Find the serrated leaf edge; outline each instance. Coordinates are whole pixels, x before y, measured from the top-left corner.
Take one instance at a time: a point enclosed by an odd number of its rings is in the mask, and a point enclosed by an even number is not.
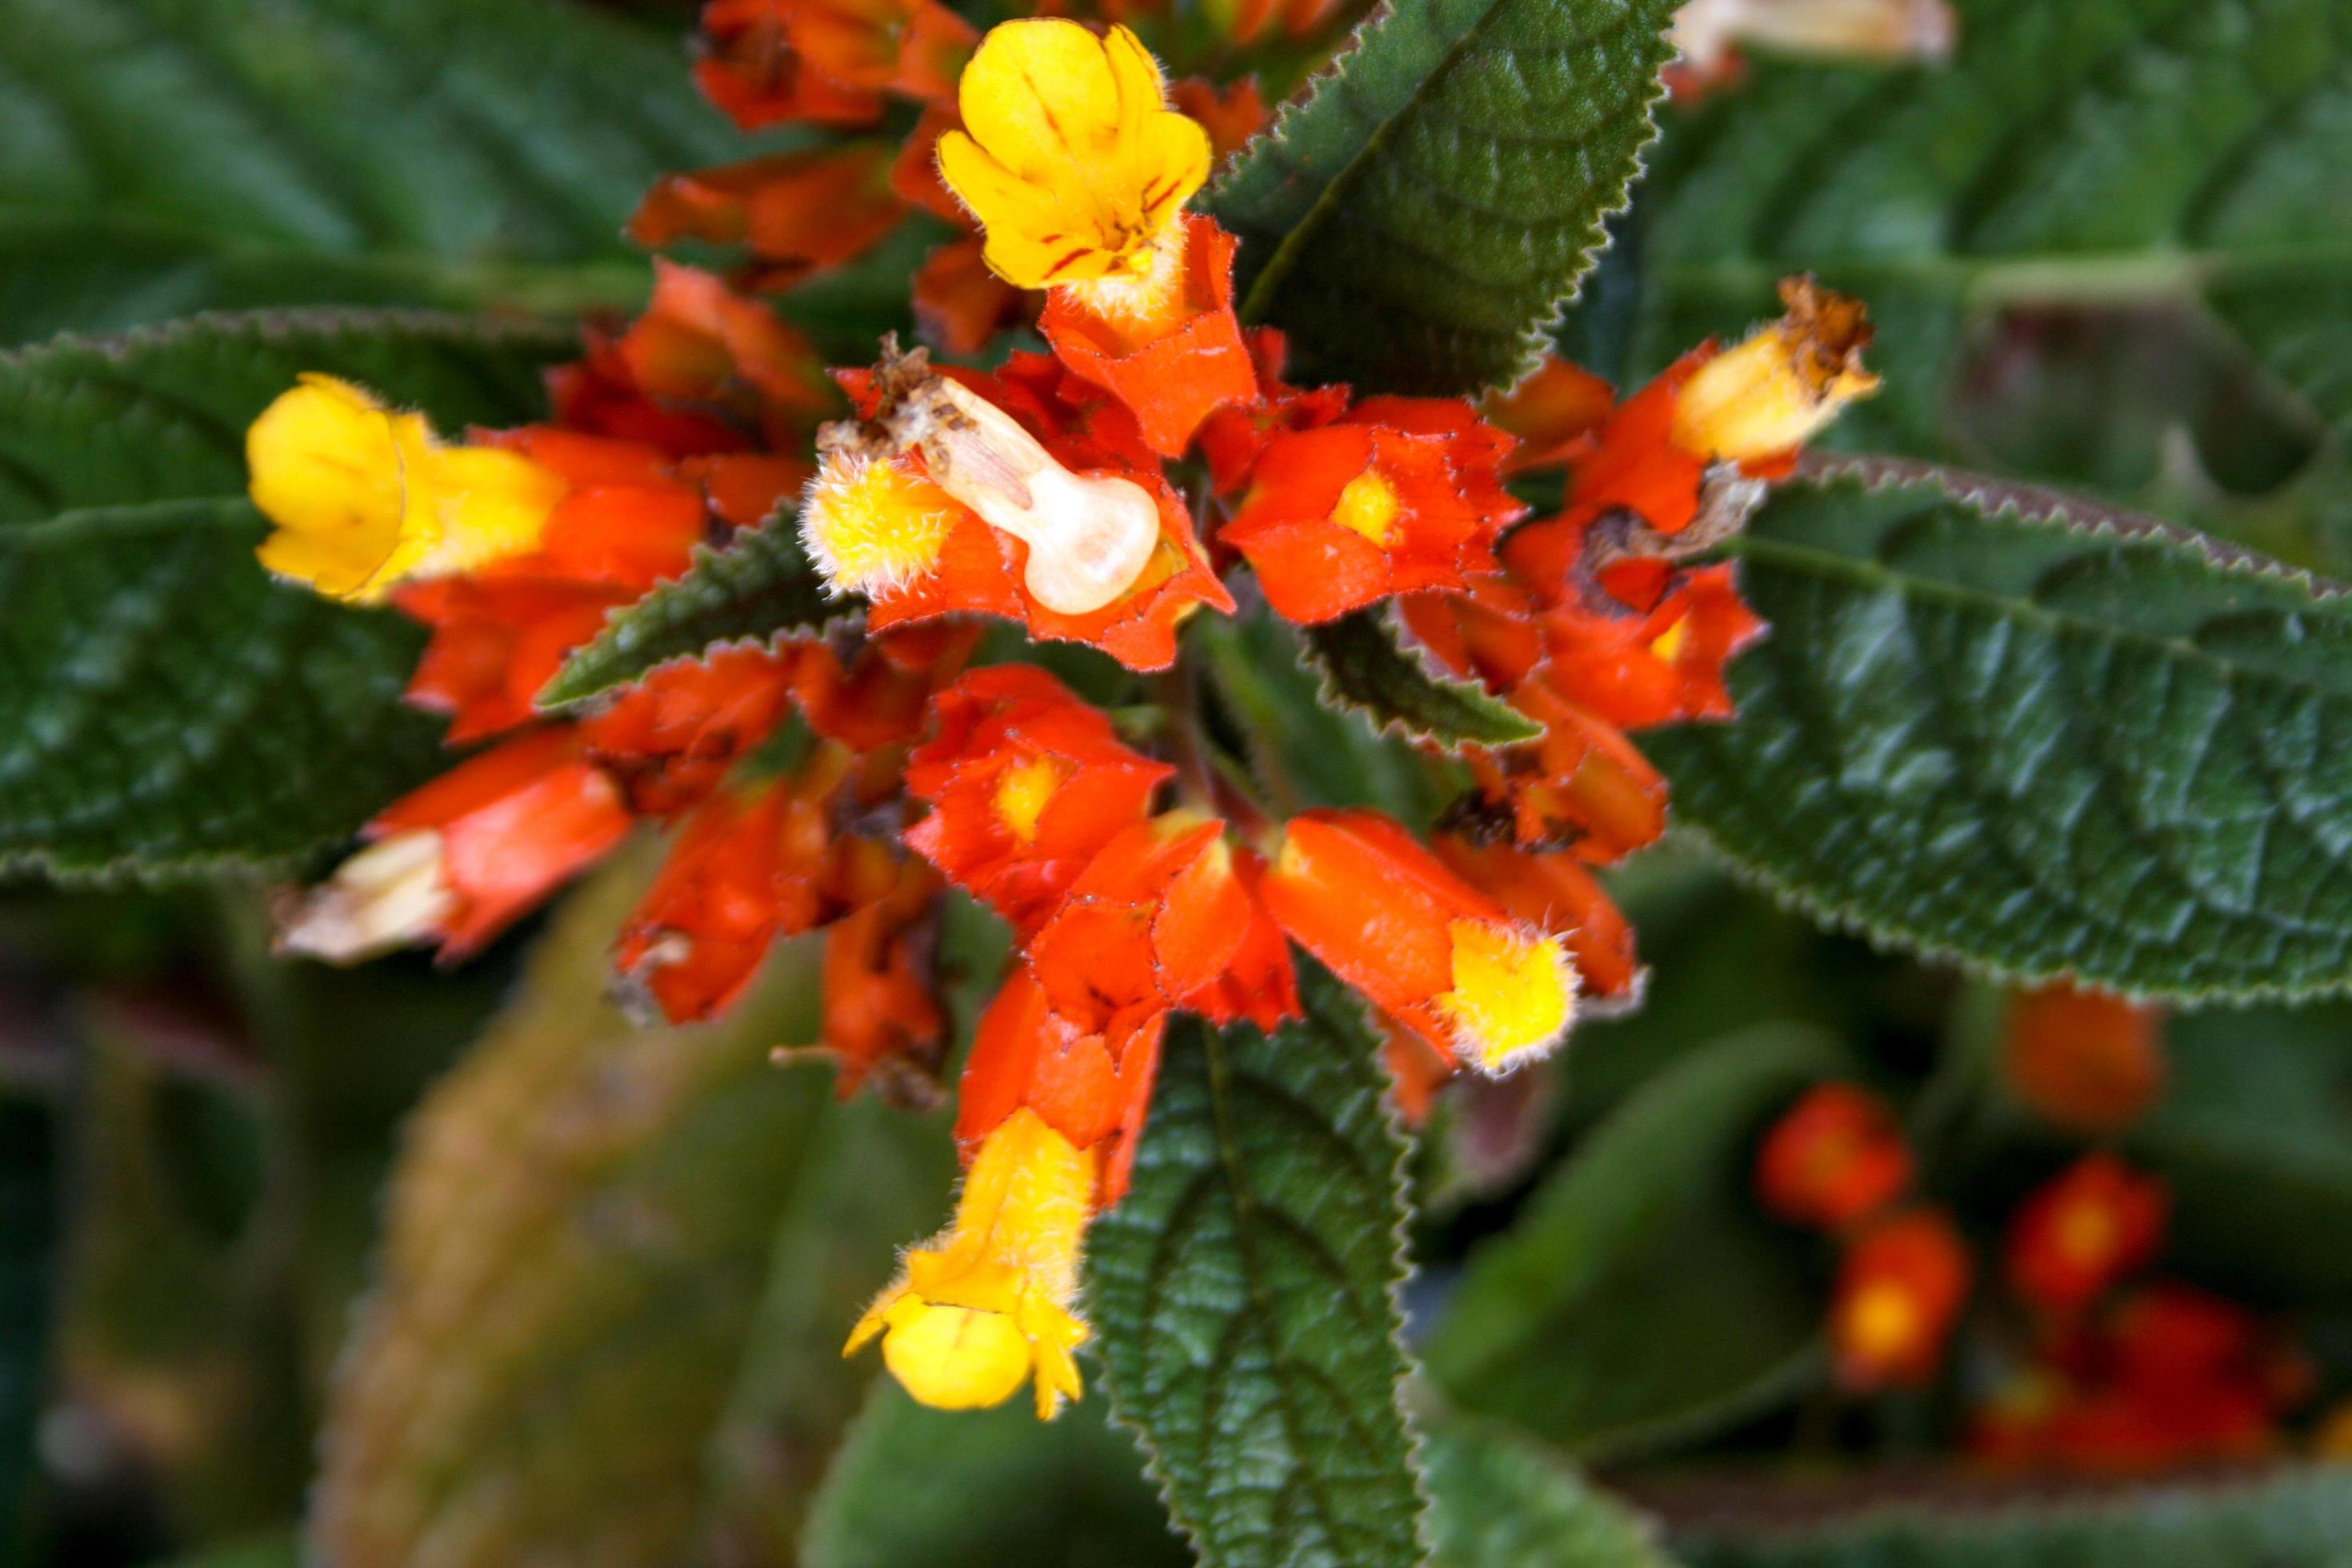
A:
[[[1376,737],[1392,733],[1411,743],[1434,745],[1450,755],[1459,755],[1465,747],[1496,750],[1532,742],[1543,731],[1477,683],[1444,674],[1432,668],[1428,652],[1398,624],[1392,600],[1350,615],[1369,614],[1389,637],[1395,650],[1436,688],[1475,708],[1486,710],[1498,720],[1506,716],[1528,727],[1528,732],[1517,740],[1496,742],[1470,740],[1454,741],[1417,727],[1400,715],[1381,715],[1341,692],[1330,663],[1317,645],[1315,634],[1336,622],[1298,627],[1300,646],[1307,661],[1321,677],[1316,698],[1326,709],[1360,715],[1370,725]]]

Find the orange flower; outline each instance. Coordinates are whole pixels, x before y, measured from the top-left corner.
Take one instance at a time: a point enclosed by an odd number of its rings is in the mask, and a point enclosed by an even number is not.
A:
[[[1124,828],[1144,819],[1151,794],[1174,770],[1125,748],[1102,715],[1081,702],[1040,668],[1014,664],[971,671],[939,695],[937,737],[912,754],[906,772],[907,794],[933,806],[929,816],[906,831],[904,842],[958,884],[997,909],[1019,931],[1030,930],[1050,912],[1089,860]]]
[[[817,880],[827,837],[823,816],[782,778],[713,795],[690,816],[652,886],[623,926],[614,954],[615,972],[631,992],[672,1022],[698,1021],[722,1011],[746,989],[777,936],[812,928],[819,908]]]
[[[1564,1037],[1573,1015],[1578,977],[1562,942],[1510,917],[1502,907],[1467,885],[1394,823],[1372,812],[1313,812],[1291,820],[1264,885],[1265,901],[1288,934],[1370,1000],[1470,1066],[1498,1075],[1548,1051]]]
[[[1486,805],[1507,820],[1521,847],[1567,848],[1590,864],[1609,864],[1658,839],[1665,826],[1667,784],[1622,731],[1559,696],[1544,679],[1532,679],[1511,693],[1513,705],[1546,728],[1535,742],[1498,752],[1471,751],[1465,755]]]
[[[538,573],[579,581],[610,584],[639,594],[682,573],[690,563],[693,547],[710,537],[709,508],[705,492],[658,451],[635,443],[592,437],[541,425],[487,435],[483,438],[561,478],[566,488],[549,515],[535,552],[503,563],[501,570]]]
[[[1909,1186],[1914,1173],[1913,1159],[1894,1114],[1881,1099],[1854,1086],[1833,1081],[1809,1089],[1771,1126],[1759,1148],[1755,1178],[1759,1197],[1767,1210],[1789,1223],[1829,1230],[1841,1229],[1885,1208]]]
[[[1139,1007],[1174,1009],[1216,983],[1231,966],[1253,924],[1254,900],[1236,874],[1223,821],[1180,809],[1129,827],[1109,841],[1069,888],[1061,905],[1027,945],[1029,966],[1057,1014],[1088,1023]]]
[[[858,753],[916,743],[929,726],[934,695],[961,671],[982,634],[976,624],[938,623],[865,637],[845,665],[835,646],[819,640],[795,648],[793,692],[812,731]]]
[[[793,672],[792,658],[751,648],[719,652],[705,661],[682,661],[659,668],[581,727],[587,752],[622,784],[634,809],[647,816],[671,816],[708,796],[731,768],[773,732],[788,712]]]
[[[534,700],[571,651],[598,635],[609,612],[634,597],[626,589],[532,573],[505,572],[438,579],[404,585],[394,592],[394,602],[404,613],[432,628],[432,636],[405,691],[408,702],[425,710],[450,715],[449,744],[471,742],[537,719]]]
[[[2083,1157],[2029,1197],[2013,1217],[2007,1244],[2007,1268],[2012,1289],[2028,1303],[2055,1314],[2075,1313],[2153,1258],[2161,1244],[2168,1205],[2168,1194],[2158,1180],[2136,1173],[2110,1154],[2096,1152]]]
[[[1162,458],[1181,456],[1203,419],[1219,406],[1255,400],[1256,378],[1232,308],[1232,266],[1237,241],[1205,216],[1183,219],[1182,242],[1172,277],[1136,310],[1107,310],[1101,296],[1066,289],[1053,291],[1040,320],[1040,329],[1063,362],[1085,378],[1112,392],[1134,413],[1146,443]]]
[[[792,0],[785,13],[785,33],[800,58],[835,82],[850,89],[925,100],[942,99],[953,94],[956,79],[980,37],[971,25],[933,0]]]
[[[798,448],[815,420],[838,405],[811,343],[767,305],[740,293],[716,275],[655,258],[655,288],[647,308],[614,342],[634,387],[662,406],[720,412],[745,440],[755,437],[768,447]]]
[[[815,270],[841,264],[866,251],[901,220],[906,210],[888,181],[893,151],[887,143],[861,142],[814,151],[780,153],[722,166],[666,176],[652,188],[630,221],[628,233],[638,244],[653,248],[688,238],[719,245],[746,245],[764,267],[761,284],[775,289]]]
[[[1043,987],[1025,966],[1013,970],[978,1025],[960,1089],[956,1137],[969,1152],[1020,1110],[1031,1111],[1077,1149],[1100,1152],[1103,1171],[1095,1203],[1107,1209],[1124,1194],[1137,1141],[1143,1126],[1167,1016],[1163,1009],[1137,1007],[1092,1026],[1055,1012]]]
[[[2011,1005],[2001,1042],[2003,1077],[2016,1097],[2058,1127],[2090,1134],[2116,1131],[2136,1121],[2160,1095],[2167,1071],[2159,1033],[2161,1011],[2060,984],[2020,994]]]
[[[800,0],[709,0],[702,14],[702,28],[709,50],[696,65],[696,79],[708,98],[745,131],[798,120],[835,125],[862,125],[878,118],[883,105],[878,94],[837,82],[803,58],[793,42],[789,24]]]
[[[1538,369],[1507,393],[1491,393],[1480,403],[1480,412],[1490,422],[1512,435],[1518,444],[1504,464],[1507,473],[1559,465],[1583,447],[1615,405],[1614,391],[1607,382],[1556,354],[1549,354]]]
[[[1510,916],[1562,941],[1578,973],[1584,999],[1593,1002],[1629,1002],[1636,998],[1643,973],[1637,959],[1633,930],[1596,879],[1570,854],[1525,852],[1507,845],[1478,845],[1454,834],[1439,834],[1431,842],[1437,858],[1465,881],[1500,904]]]
[[[363,830],[372,846],[345,863],[329,880],[279,911],[278,942],[283,950],[339,963],[353,962],[405,945],[436,942],[445,963],[470,954],[621,841],[633,821],[609,777],[583,758],[576,736],[568,727],[551,727],[516,737],[467,761],[386,808]]]
[[[1635,729],[1701,719],[1728,719],[1735,710],[1723,676],[1727,659],[1764,633],[1764,623],[1742,601],[1727,564],[1678,574],[1670,589],[1647,614],[1595,615],[1566,604],[1541,616],[1538,623],[1549,654],[1541,678],[1558,694],[1620,728]]]
[[[1222,88],[1202,77],[1186,78],[1171,85],[1168,95],[1172,108],[1202,125],[1209,137],[1213,159],[1222,162],[1265,127],[1269,117],[1257,78],[1247,75]]]
[[[1301,1016],[1288,942],[1266,905],[1261,889],[1267,867],[1262,858],[1248,848],[1235,847],[1233,852],[1232,872],[1248,898],[1248,914],[1237,946],[1215,981],[1184,999],[1183,1006],[1222,1027],[1244,1020],[1269,1033],[1286,1020]]]
[[[1274,609],[1289,619],[1308,623],[1328,620],[1391,595],[1463,586],[1471,576],[1497,570],[1491,546],[1498,531],[1525,510],[1500,488],[1497,468],[1509,438],[1475,420],[1464,404],[1381,397],[1361,403],[1340,422],[1312,430],[1275,435],[1257,459],[1249,493],[1219,537],[1248,558]]]
[[[912,304],[926,340],[952,354],[977,355],[1002,331],[1022,321],[1027,298],[1024,291],[1002,280],[985,265],[979,239],[967,237],[934,248],[915,274],[912,284]]]
[[[1923,1384],[1933,1379],[1969,1291],[1973,1269],[1965,1247],[1950,1220],[1938,1210],[1921,1208],[1877,1220],[1854,1237],[1843,1257],[1832,1299],[1830,1331],[1840,1382],[1855,1390]]]
[[[827,926],[823,964],[821,1044],[837,1061],[836,1093],[845,1097],[872,1074],[887,1100],[922,1109],[937,1102],[939,1061],[947,1046],[946,1023],[930,972],[939,880],[930,868],[918,861],[900,861],[889,891],[859,906]]]

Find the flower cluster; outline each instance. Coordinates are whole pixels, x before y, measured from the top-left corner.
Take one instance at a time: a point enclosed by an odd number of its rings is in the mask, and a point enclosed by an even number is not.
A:
[[[1031,1382],[1043,1415],[1078,1392],[1078,1257],[1087,1219],[1122,1195],[1171,1016],[1273,1029],[1298,1013],[1293,943],[1357,989],[1417,1057],[1421,1089],[1457,1068],[1504,1074],[1555,1047],[1585,1001],[1628,1002],[1641,981],[1631,932],[1593,875],[1663,830],[1665,790],[1627,731],[1730,712],[1724,661],[1760,630],[1725,567],[1685,564],[1739,523],[1803,442],[1874,383],[1857,360],[1869,331],[1852,301],[1792,282],[1786,317],[1729,349],[1701,348],[1629,398],[1560,362],[1488,406],[1286,384],[1281,335],[1235,319],[1233,236],[1188,210],[1221,138],[1182,111],[1134,35],[1056,18],[1008,22],[981,38],[934,0],[712,0],[705,87],[745,125],[795,119],[855,132],[823,148],[666,181],[638,215],[637,233],[743,245],[763,288],[862,248],[912,204],[971,226],[914,284],[942,348],[975,347],[1014,312],[940,294],[943,277],[1041,303],[1043,343],[982,372],[885,342],[877,363],[823,374],[807,345],[736,280],[664,265],[650,310],[554,375],[551,423],[450,442],[353,386],[306,378],[252,427],[253,495],[276,525],[264,563],[331,595],[389,601],[432,629],[410,696],[483,749],[368,825],[368,847],[283,912],[286,946],[338,961],[419,942],[453,959],[479,947],[646,819],[673,828],[668,858],[620,932],[613,964],[622,995],[672,1022],[709,1017],[742,994],[780,938],[824,931],[823,1042],[856,1082],[917,1102],[936,1091],[949,1029],[930,973],[940,896],[960,888],[1012,928],[1016,960],[979,1023],[959,1088],[956,1135],[970,1170],[952,1221],[855,1327],[918,1398],[949,1407],[995,1404]],[[1542,730],[1538,741],[1469,753],[1475,789],[1427,840],[1366,809],[1268,809],[1192,712],[1181,634],[1192,617],[1266,612],[1307,626],[1393,605],[1434,662],[1506,699]],[[797,498],[796,528],[829,590],[861,613],[831,630],[668,664],[588,710],[549,716],[534,701],[567,656],[650,588]],[[1157,710],[1128,729],[1034,664],[982,658],[987,623],[1107,655]],[[1801,1153],[1793,1178],[1831,1224],[1858,1205]],[[1562,509],[1534,521],[1508,486],[1559,471]],[[898,101],[921,116],[904,153],[866,137]]]

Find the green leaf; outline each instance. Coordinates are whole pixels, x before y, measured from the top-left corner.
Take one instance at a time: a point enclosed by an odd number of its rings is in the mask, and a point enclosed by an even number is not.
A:
[[[1438,1568],[1675,1568],[1655,1542],[1650,1526],[1541,1449],[1491,1424],[1457,1421],[1434,1431],[1422,1452],[1433,1503],[1431,1517]]]
[[[647,273],[618,232],[644,191],[659,174],[740,156],[740,140],[695,91],[676,38],[581,0],[0,0],[0,47],[10,83],[0,122],[0,343],[66,331],[113,331],[209,308],[332,302],[572,310],[639,299]]]
[[[1402,1567],[1423,1561],[1411,1436],[1401,1405],[1401,1145],[1385,1106],[1377,1046],[1354,997],[1312,965],[1300,977],[1307,1018],[1268,1037],[1245,1025],[1220,1033],[1188,1018],[1173,1025],[1129,1195],[1097,1225],[1089,1243],[1087,1303],[1100,1342],[1115,1415],[1139,1434],[1171,1513],[1211,1568]]]
[[[1362,610],[1326,624],[1304,628],[1300,636],[1312,664],[1325,678],[1323,700],[1364,713],[1381,731],[1393,727],[1409,739],[1433,742],[1453,751],[1467,744],[1496,747],[1528,742],[1541,736],[1542,728],[1474,682],[1453,679],[1432,671],[1419,653],[1406,649],[1384,610]]]
[[[1946,1503],[1920,1500],[1918,1477],[1908,1478],[1900,1494],[1832,1522],[1805,1527],[1768,1527],[1744,1538],[1719,1525],[1675,1534],[1673,1545],[1690,1568],[2210,1568],[2221,1564],[2261,1564],[2263,1568],[2341,1568],[2352,1530],[2352,1467],[2320,1465],[2281,1471],[2251,1479],[2210,1479],[2170,1484],[2111,1487],[2075,1500],[2052,1501],[2046,1479],[2036,1479],[2032,1491],[2005,1497],[1959,1490]]]
[[[2316,995],[2352,987],[2352,603],[2341,591],[2199,538],[2039,492],[1881,460],[1781,489],[1735,546],[1748,598],[1773,630],[1733,667],[1737,721],[1658,731],[1643,744],[1673,781],[1676,811],[1768,887],[1818,918],[1884,942],[2023,979],[2071,974],[2127,993],[2177,998]]]
[[[1431,1375],[1466,1410],[1507,1420],[1572,1452],[1621,1451],[1718,1427],[1776,1402],[1813,1373],[1823,1296],[1797,1238],[1763,1218],[1748,1190],[1752,1136],[1804,1084],[1832,1072],[1837,1059],[1820,1035],[1780,1026],[1729,1037],[1652,1080],[1602,1124],[1522,1210],[1510,1229],[1477,1248],[1425,1349]]]
[[[1648,291],[1637,361],[1655,369],[1705,336],[1773,313],[1773,280],[1803,269],[1869,300],[1881,323],[1872,357],[1890,375],[1887,393],[1847,417],[1844,443],[1942,457],[1945,402],[1972,316],[2012,303],[2180,303],[2207,305],[2341,432],[2352,432],[2352,390],[2344,349],[2352,339],[2352,205],[2340,173],[2352,157],[2352,15],[2335,0],[1957,0],[1958,51],[1947,69],[1870,69],[1760,62],[1742,89],[1668,127],[1643,196]]]
[[[322,370],[364,383],[453,429],[468,422],[511,423],[544,407],[537,371],[564,349],[569,333],[408,313],[301,313],[206,319],[111,340],[68,340],[0,357],[0,871],[25,867],[64,877],[188,875],[239,865],[285,865],[345,837],[377,808],[437,766],[439,725],[398,700],[423,639],[419,627],[387,611],[356,612],[268,579],[251,554],[265,527],[245,499],[244,427],[303,370]]]
[[[605,628],[594,640],[573,653],[537,698],[541,708],[551,709],[581,702],[645,676],[662,663],[707,655],[729,647],[772,646],[782,637],[814,630],[859,608],[855,600],[830,597],[803,545],[793,516],[783,512],[739,536],[722,550],[698,549],[689,571],[608,617]]]
[[[1083,1400],[1049,1423],[1037,1421],[1029,1400],[1018,1398],[987,1412],[946,1412],[921,1406],[887,1377],[878,1383],[825,1480],[803,1549],[806,1568],[905,1568],[908,1564],[953,1563],[964,1568],[1025,1568],[1045,1563],[1073,1568],[1182,1568],[1192,1561],[1142,1476],[1140,1458],[1130,1439],[1107,1426],[1100,1400]]]
[[[1284,328],[1300,379],[1351,381],[1370,391],[1450,394],[1513,382],[1534,364],[1545,333],[1603,243],[1603,216],[1623,205],[1652,123],[1673,0],[1423,0],[1380,8],[1305,101],[1286,110],[1209,195],[1208,208],[1244,240],[1239,278],[1244,317]]]
[[[556,1561],[665,1568],[697,1558],[711,1492],[710,1455],[765,1288],[775,1231],[814,1150],[814,1131],[831,1109],[824,1075],[772,1067],[771,1044],[810,1033],[814,954],[797,949],[725,1023],[694,1028],[636,1030],[603,998],[607,950],[614,929],[642,887],[642,867],[621,865],[575,896],[532,959],[517,1000],[415,1115],[388,1203],[380,1287],[360,1317],[327,1413],[309,1536],[317,1560],[358,1564],[433,1561],[457,1568]]]

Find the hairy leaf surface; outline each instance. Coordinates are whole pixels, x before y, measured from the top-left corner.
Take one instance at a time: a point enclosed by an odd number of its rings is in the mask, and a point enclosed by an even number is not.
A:
[[[0,0],[0,343],[65,331],[113,331],[208,308],[310,303],[499,305],[559,310],[630,302],[643,291],[646,271],[618,231],[656,175],[740,155],[733,132],[695,92],[674,37],[581,0]]]
[[[237,864],[283,864],[335,841],[436,764],[439,725],[398,701],[422,639],[419,629],[389,611],[353,611],[268,579],[251,554],[265,526],[245,498],[244,428],[302,370],[343,374],[429,414],[444,427],[516,421],[544,405],[536,372],[566,346],[569,333],[540,327],[499,329],[443,317],[361,312],[208,318],[112,340],[68,340],[0,357],[0,868],[27,866],[60,875],[191,873]]]
[[[1399,1307],[1402,1147],[1384,1105],[1377,1045],[1350,994],[1313,967],[1300,978],[1308,1019],[1267,1037],[1246,1025],[1221,1033],[1187,1019],[1172,1026],[1129,1194],[1097,1225],[1089,1243],[1087,1303],[1100,1342],[1116,1415],[1139,1434],[1175,1520],[1193,1540],[1207,1567],[1400,1568],[1421,1562],[1420,1498],[1398,1389],[1405,1370]]]
[[[1362,610],[1327,624],[1303,628],[1299,636],[1314,666],[1325,677],[1324,700],[1363,713],[1379,731],[1393,727],[1410,739],[1433,742],[1454,751],[1466,744],[1494,747],[1531,741],[1541,735],[1542,728],[1475,683],[1439,675],[1400,642],[1395,626],[1383,609]]]
[[[859,608],[854,600],[833,598],[807,556],[793,516],[781,514],[716,550],[698,550],[688,572],[611,616],[598,637],[572,653],[537,699],[541,708],[556,708],[584,700],[636,679],[669,660],[706,657],[727,647],[772,646],[783,637],[811,631]]]
[[[1375,392],[1464,393],[1514,381],[1533,364],[1545,329],[1572,293],[1603,241],[1602,218],[1622,204],[1647,141],[1673,0],[1428,0],[1381,7],[1306,100],[1286,110],[1210,194],[1208,207],[1244,240],[1239,277],[1244,318],[1283,327],[1303,379],[1350,381]]]
[[[1456,1422],[1438,1429],[1422,1453],[1433,1499],[1432,1518],[1436,1568],[1516,1568],[1538,1563],[1547,1568],[1675,1568],[1654,1540],[1650,1526],[1539,1447],[1490,1423]]]
[[[1737,721],[1660,731],[1644,744],[1674,781],[1676,811],[1768,885],[1814,915],[1875,939],[2031,980],[2069,973],[2126,992],[2171,997],[2313,995],[2352,987],[2352,601],[2337,589],[2150,523],[1913,466],[1880,463],[1809,484],[1781,490],[1737,544],[1745,593],[1773,630],[1733,667]]]

